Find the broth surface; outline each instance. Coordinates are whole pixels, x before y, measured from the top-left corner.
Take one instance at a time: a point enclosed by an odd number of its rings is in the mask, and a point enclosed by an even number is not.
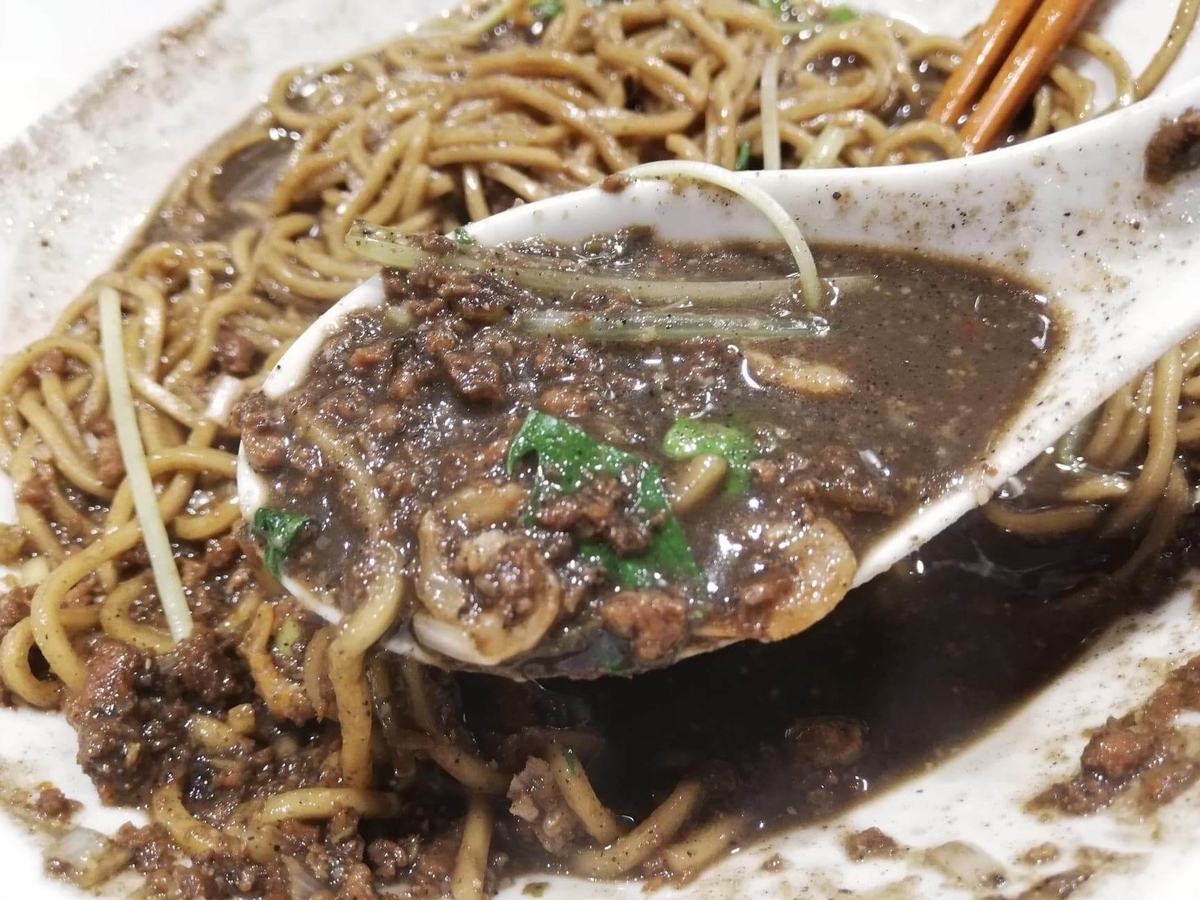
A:
[[[510,635],[538,615],[539,593],[562,605],[540,639],[504,659],[528,678],[546,673],[538,661],[551,658],[580,675],[605,674],[668,664],[687,648],[730,638],[778,639],[809,626],[842,598],[860,555],[898,516],[935,497],[985,450],[988,437],[1029,391],[1044,364],[1052,336],[1045,301],[1033,291],[984,270],[896,253],[830,247],[817,249],[822,272],[836,288],[816,317],[788,292],[755,304],[690,300],[686,282],[781,279],[790,269],[784,250],[747,244],[716,248],[660,241],[633,230],[568,248],[540,243],[519,248],[567,273],[615,273],[634,281],[680,280],[680,299],[665,313],[632,297],[584,290],[566,294],[523,291],[496,274],[472,274],[434,261],[409,274],[389,272],[387,305],[353,313],[315,355],[304,383],[280,399],[251,398],[242,409],[243,441],[249,461],[271,484],[267,506],[304,520],[285,570],[334,604],[351,610],[363,602],[379,539],[399,548],[420,601],[430,609],[449,601],[460,621],[498,616]],[[696,425],[738,445],[739,459],[726,452],[726,472],[696,504],[675,500],[679,532],[695,562],[691,575],[661,549],[674,525],[664,510],[642,509],[644,477],[662,477],[662,490],[679,494],[691,460],[672,452],[672,434]],[[549,445],[514,451],[534,425],[550,429],[550,438],[623,455],[611,472],[590,461],[573,485]],[[768,329],[808,327],[814,333],[778,339]],[[540,325],[545,310],[567,315],[563,327]],[[650,328],[618,341],[606,329]],[[486,521],[470,504],[499,509]],[[363,490],[378,497],[373,522]],[[339,457],[346,451],[362,461],[351,466]]]

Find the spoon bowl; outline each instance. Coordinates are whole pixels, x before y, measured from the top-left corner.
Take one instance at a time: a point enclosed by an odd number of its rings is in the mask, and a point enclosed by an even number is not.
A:
[[[1024,404],[996,428],[986,449],[937,495],[896,521],[858,560],[855,586],[875,577],[994,494],[996,490],[1160,355],[1200,328],[1200,305],[1191,287],[1200,280],[1195,244],[1200,235],[1200,175],[1188,166],[1200,163],[1200,152],[1185,139],[1174,148],[1180,171],[1147,171],[1147,147],[1200,103],[1200,80],[1094,121],[1034,142],[964,159],[897,168],[748,172],[733,175],[735,192],[695,183],[710,170],[703,164],[650,165],[631,170],[620,191],[595,187],[516,208],[467,227],[471,237],[485,248],[551,234],[564,243],[635,226],[652,226],[661,238],[685,241],[778,240],[778,229],[735,191],[741,186],[760,189],[780,204],[809,241],[903,250],[981,264],[1044,287],[1061,336],[1041,378]],[[385,302],[382,281],[376,276],[331,308],[296,342],[262,386],[267,396],[280,397],[302,382],[314,353],[352,312]],[[266,487],[242,454],[238,462],[239,496],[247,519],[262,505]],[[389,648],[444,666],[445,660],[424,651],[406,624],[388,642]],[[285,574],[284,586],[325,618],[336,621],[342,613]],[[709,642],[693,650],[701,653],[722,645]]]

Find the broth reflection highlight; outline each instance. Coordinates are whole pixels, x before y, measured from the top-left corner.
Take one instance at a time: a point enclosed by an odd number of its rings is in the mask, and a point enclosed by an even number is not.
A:
[[[846,648],[819,674],[788,661],[797,693],[816,677],[834,693],[772,695],[753,659],[772,665],[793,643],[737,648],[638,679],[524,688],[481,676],[450,676],[372,651],[387,616],[358,617],[353,629],[330,629],[280,594],[268,572],[235,540],[234,463],[240,434],[227,415],[320,311],[376,269],[351,255],[344,238],[356,218],[409,231],[444,231],[520,202],[591,183],[629,164],[672,157],[724,164],[845,165],[915,161],[959,153],[958,135],[924,119],[924,111],[963,44],[882,17],[829,15],[816,6],[777,12],[737,0],[527,3],[509,0],[322,68],[284,74],[257,111],[188,166],[131,250],[65,310],[51,331],[0,367],[4,465],[16,484],[18,521],[0,544],[17,573],[0,601],[0,675],[7,700],[64,712],[80,738],[79,760],[106,802],[147,807],[154,823],[104,844],[107,862],[144,871],[150,895],[364,897],[401,882],[415,893],[480,897],[519,869],[542,867],[604,877],[689,877],[760,827],[783,825],[763,788],[791,777],[818,788],[805,794],[804,816],[830,811],[863,789],[832,797],[820,784],[853,785],[852,766],[867,765],[865,791],[940,745],[951,746],[1034,685],[1115,607],[1060,593],[1103,567],[1118,587],[1169,544],[1189,503],[1186,459],[1197,440],[1200,343],[1192,339],[1132,384],[1025,478],[1023,493],[984,512],[1019,538],[1002,536],[977,518],[928,549],[923,576],[892,575],[798,639],[798,648]],[[109,289],[124,312],[123,355],[142,441],[194,634],[176,645],[167,628],[115,425],[96,300]],[[727,686],[708,713],[741,696],[757,720],[714,730],[708,761],[653,746],[648,710],[613,715],[641,695],[711,723],[675,680],[689,674]],[[930,680],[984,685],[974,711],[904,731],[917,741],[891,758],[881,751],[890,709],[910,709],[884,662],[891,658],[927,692]],[[1065,64],[1055,67],[1013,141],[1095,115],[1094,86]],[[1122,97],[1149,92],[1191,29],[1199,4],[1184,0],[1171,38],[1146,72],[1132,76],[1104,43],[1081,35],[1078,45],[1112,67]],[[943,649],[939,629],[989,629],[998,621],[1013,625],[1011,650],[988,671]],[[898,658],[874,622],[901,623],[931,606],[955,611],[908,630]],[[1045,626],[1059,652],[1029,654],[1025,615]],[[956,570],[973,580],[961,595],[936,580]],[[877,675],[865,673],[855,646],[876,647]],[[57,867],[80,882],[97,875]]]

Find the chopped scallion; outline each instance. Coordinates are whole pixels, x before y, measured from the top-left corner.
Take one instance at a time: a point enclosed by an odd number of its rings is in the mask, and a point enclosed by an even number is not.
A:
[[[751,151],[751,144],[748,140],[740,145],[736,158],[734,168],[738,171],[743,171],[747,169],[750,163]]]
[[[577,337],[616,343],[638,343],[682,341],[700,338],[712,338],[734,342],[742,340],[789,340],[824,337],[829,331],[828,321],[816,316],[783,319],[760,315],[714,314],[695,312],[667,312],[633,311],[622,314],[564,310],[532,310],[519,314],[514,321],[515,329],[529,334],[562,337]]]

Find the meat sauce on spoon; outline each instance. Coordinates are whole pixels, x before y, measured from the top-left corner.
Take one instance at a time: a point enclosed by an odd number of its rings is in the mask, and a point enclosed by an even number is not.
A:
[[[304,336],[244,411],[240,481],[251,537],[289,590],[331,619],[354,612],[389,634],[389,646],[441,666],[530,678],[630,674],[741,640],[777,641],[805,630],[833,609],[846,593],[967,510],[1128,377],[1119,367],[1093,380],[1092,395],[1045,417],[1049,375],[1061,372],[1064,354],[1095,342],[1101,332],[1058,294],[1051,303],[1032,285],[978,266],[923,254],[818,244],[819,297],[814,299],[794,246],[765,241],[679,242],[644,228],[616,227],[576,241],[523,240],[485,251],[471,234],[413,239],[366,227],[355,234],[360,251],[395,267],[345,300]],[[953,181],[1001,156],[1026,169],[1072,137],[1093,146],[1100,125],[1071,131],[1034,160],[1028,147],[939,168]],[[549,219],[583,200],[565,198],[506,214],[527,219],[523,227],[493,227],[491,245],[525,233],[553,233]],[[1164,347],[1195,327],[1176,316],[1154,336]],[[774,173],[776,197],[813,179],[810,173]],[[1131,369],[1155,358],[1143,332]],[[597,205],[636,203],[592,190]],[[1135,109],[1148,132],[1159,120],[1150,110]],[[588,221],[627,225],[609,211]]]
[[[446,666],[503,667],[530,678],[551,671],[581,676],[650,668],[731,640],[778,640],[806,629],[838,604],[854,580],[858,555],[898,517],[939,494],[983,448],[996,418],[1019,404],[1036,380],[1054,340],[1046,303],[1034,290],[984,270],[898,254],[821,247],[816,256],[832,291],[820,313],[810,312],[786,279],[792,261],[782,244],[703,245],[661,241],[644,228],[603,235],[571,246],[535,241],[499,253],[460,248],[452,238],[413,240],[425,257],[412,271],[385,270],[385,303],[353,312],[320,344],[300,385],[280,396],[250,398],[242,412],[244,457],[267,487],[255,527],[273,564],[301,589],[346,613],[368,602],[380,544],[397,549],[416,644]],[[711,298],[687,288],[692,283],[760,283],[759,298],[734,290]],[[565,275],[562,290],[521,288],[524,270]],[[631,291],[574,289],[575,277],[626,280]],[[466,269],[463,259],[487,261],[495,271]]]

